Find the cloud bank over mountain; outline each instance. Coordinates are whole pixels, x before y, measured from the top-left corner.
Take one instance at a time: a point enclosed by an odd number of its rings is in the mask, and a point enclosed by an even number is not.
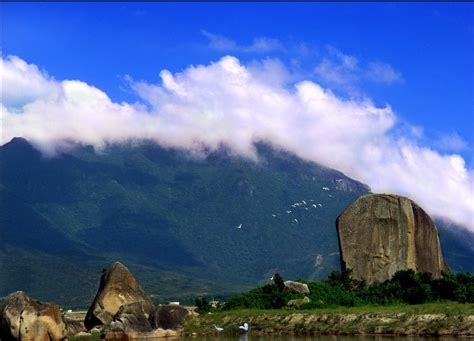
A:
[[[164,146],[182,148],[195,151],[214,150],[224,145],[237,154],[256,158],[254,143],[260,140],[294,153],[300,157],[342,171],[347,175],[370,185],[374,192],[390,192],[408,196],[418,202],[431,214],[448,218],[474,231],[474,169],[468,169],[462,157],[455,154],[443,154],[434,149],[419,145],[408,128],[397,127],[397,116],[390,107],[377,107],[368,99],[349,100],[340,98],[330,91],[311,81],[290,82],[286,68],[280,63],[270,60],[244,65],[236,57],[228,56],[208,65],[191,66],[179,73],[173,74],[166,70],[160,72],[161,81],[153,84],[128,78],[131,87],[142,100],[136,103],[117,103],[112,101],[107,94],[91,85],[77,80],[56,80],[34,65],[14,56],[2,57],[0,66],[3,77],[1,92],[2,145],[16,136],[25,137],[45,154],[52,155],[76,143],[95,146],[98,150],[109,143],[119,143],[148,139],[154,140]],[[378,65],[373,72],[386,74],[387,67]]]

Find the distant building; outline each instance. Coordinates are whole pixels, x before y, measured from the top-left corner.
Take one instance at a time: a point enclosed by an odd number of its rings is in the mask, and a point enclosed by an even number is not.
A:
[[[169,305],[180,305],[180,302],[176,301],[171,301],[173,302],[169,302]]]

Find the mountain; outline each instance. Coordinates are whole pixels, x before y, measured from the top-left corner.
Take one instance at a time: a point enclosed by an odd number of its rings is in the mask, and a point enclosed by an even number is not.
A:
[[[16,138],[0,148],[0,297],[14,290],[24,290],[34,297],[70,305],[86,305],[90,303],[97,288],[101,269],[118,260],[127,265],[145,289],[159,300],[190,297],[199,294],[222,294],[244,290],[266,280],[277,271],[287,278],[318,279],[339,268],[339,253],[335,225],[335,218],[357,198],[369,192],[369,188],[337,171],[301,159],[263,144],[257,144],[258,162],[236,156],[224,148],[204,156],[161,147],[148,141],[135,145],[111,145],[97,153],[90,147],[79,147],[52,158],[45,157],[23,138]],[[474,265],[467,260],[474,258],[474,239],[469,232],[456,232],[440,220],[441,243],[448,262],[453,269],[474,272]],[[468,233],[461,237],[455,233]]]

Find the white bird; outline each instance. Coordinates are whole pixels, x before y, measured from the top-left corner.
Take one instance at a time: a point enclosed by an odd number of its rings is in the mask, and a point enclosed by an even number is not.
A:
[[[313,207],[316,208],[317,208],[317,205],[316,204],[312,204]]]
[[[286,213],[288,214],[292,212],[291,210],[287,210]]]
[[[292,221],[295,223],[298,223],[298,220],[296,218]]]
[[[318,203],[317,205],[320,207],[322,207],[322,204]]]
[[[329,191],[330,189],[327,187],[322,187],[323,190]]]
[[[216,331],[218,332],[222,332],[224,329],[225,328],[219,327],[214,324],[215,325],[213,325]]]
[[[302,202],[305,206],[306,205],[306,201],[304,200],[302,200]]]
[[[239,329],[246,332],[249,330],[249,325],[246,323],[242,324],[244,325],[239,326]]]
[[[242,223],[236,227],[239,229],[243,228],[242,227]]]
[[[276,214],[272,214],[272,217],[276,217]]]
[[[305,210],[308,210],[307,206],[306,208],[305,206]]]

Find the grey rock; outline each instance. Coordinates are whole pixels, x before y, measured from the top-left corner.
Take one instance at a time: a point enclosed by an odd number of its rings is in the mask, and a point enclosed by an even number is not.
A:
[[[122,305],[107,329],[107,331],[116,332],[151,332],[152,328],[148,319],[149,316],[145,313],[146,306],[145,306],[144,302],[135,302],[124,305]]]
[[[152,313],[149,318],[152,328],[155,329],[159,328],[175,330],[181,328],[183,322],[185,318],[193,314],[190,310],[184,307],[177,305],[158,305]]]
[[[310,291],[307,284],[294,281],[285,281],[284,283],[285,287],[292,291],[303,294],[308,294],[311,292]]]

